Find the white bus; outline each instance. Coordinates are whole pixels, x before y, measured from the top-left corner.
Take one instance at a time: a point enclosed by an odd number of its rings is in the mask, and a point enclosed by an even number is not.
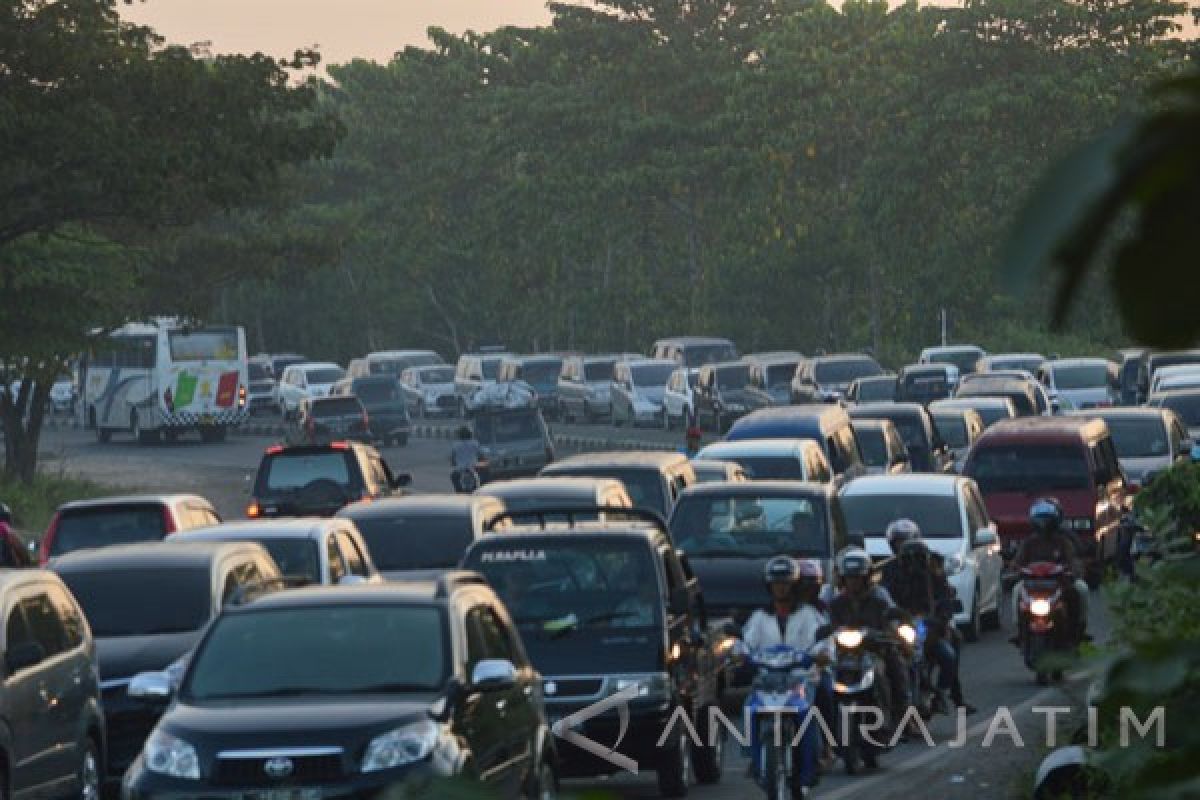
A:
[[[114,432],[128,432],[140,443],[151,443],[163,438],[173,440],[182,433],[196,430],[204,441],[223,441],[229,428],[239,425],[247,416],[248,369],[244,329],[235,326],[183,327],[170,320],[152,324],[130,323],[97,341],[85,357],[80,371],[82,403],[86,424],[95,430],[99,442],[108,442]]]

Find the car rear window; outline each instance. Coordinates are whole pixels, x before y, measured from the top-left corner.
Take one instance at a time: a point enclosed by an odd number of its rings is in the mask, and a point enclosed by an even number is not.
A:
[[[733,345],[725,343],[716,343],[705,345],[688,345],[684,350],[685,365],[689,367],[698,367],[710,363],[717,363],[723,361],[736,360],[738,356],[736,349]]]
[[[272,376],[269,370],[262,364],[254,362],[250,362],[247,367],[248,379],[252,381],[263,381],[270,380]]]
[[[140,568],[106,568],[102,571],[68,572],[60,576],[80,604],[95,637],[130,637],[194,631],[206,624],[212,612],[212,586],[209,568],[206,563],[203,567],[167,567],[152,565]]]
[[[584,377],[586,381],[611,381],[613,377],[615,362],[592,362],[584,365]]]
[[[974,478],[984,493],[1007,492],[1034,492],[1046,490],[1084,490],[1091,487],[1091,477],[1085,449],[1082,445],[1062,444],[1014,444],[987,445],[977,449],[967,473]]]
[[[1057,388],[1063,390],[1070,390],[1100,388],[1107,388],[1110,378],[1107,366],[1102,364],[1089,365],[1060,366],[1054,367],[1054,381]]]
[[[301,488],[316,480],[323,479],[331,480],[343,486],[350,484],[350,461],[352,454],[345,450],[332,450],[325,452],[291,453],[279,453],[269,456],[265,469],[265,489],[272,491],[283,491]]]
[[[561,372],[562,366],[561,360],[544,360],[538,361],[525,362],[521,368],[522,379],[529,383],[539,385],[556,382]]]
[[[555,475],[575,475],[591,477],[613,478],[622,481],[631,499],[634,508],[652,511],[663,515],[667,510],[667,502],[664,495],[662,474],[656,469],[632,469],[596,467],[583,467],[567,472],[554,470]]]
[[[864,402],[891,401],[895,399],[896,391],[896,378],[875,380],[866,380],[859,384],[858,400]]]
[[[882,430],[856,430],[855,434],[864,463],[873,467],[888,467],[888,457],[885,439]]]
[[[306,370],[305,374],[308,383],[317,385],[334,383],[342,379],[345,375],[344,371],[340,368],[315,368]]]
[[[400,391],[398,383],[393,379],[386,380],[372,380],[356,381],[353,386],[353,392],[363,403],[379,403],[400,400]]]
[[[275,537],[264,537],[257,540],[268,552],[277,565],[281,574],[286,577],[302,578],[315,583],[321,583],[320,563],[317,543],[310,539],[304,538],[291,539]]]
[[[949,447],[957,449],[969,446],[966,424],[964,417],[956,415],[934,415],[934,420],[937,431],[941,438]]]
[[[955,497],[947,495],[924,495],[909,493],[889,495],[843,495],[841,505],[849,531],[870,536],[882,536],[891,522],[904,517],[917,523],[923,536],[929,538],[957,538],[963,536],[960,508]]]
[[[805,480],[804,468],[799,456],[754,456],[728,455],[723,458],[740,464],[749,474],[748,477],[755,480]]]
[[[327,417],[361,415],[363,410],[360,401],[355,397],[333,397],[314,402],[312,408],[312,414],[316,417]]]
[[[1162,418],[1110,417],[1106,421],[1119,458],[1135,458],[1166,457],[1170,451],[1166,426]]]
[[[543,438],[543,429],[538,414],[532,411],[528,412],[497,414],[484,414],[474,418],[475,437],[483,444],[500,444],[509,442],[539,439]]]
[[[442,515],[424,514],[408,516],[373,516],[355,519],[355,523],[364,539],[376,567],[382,571],[448,569],[458,564],[467,548],[474,539],[472,519],[466,515]]]
[[[814,377],[819,384],[848,384],[859,378],[877,375],[881,370],[873,361],[863,358],[821,361],[814,367]]]
[[[1172,410],[1183,420],[1185,425],[1190,428],[1200,427],[1200,394],[1190,395],[1166,395],[1161,402],[1161,407]]]
[[[52,556],[62,555],[76,550],[123,544],[162,540],[165,535],[164,507],[156,504],[137,504],[70,510],[61,512],[49,551]]]

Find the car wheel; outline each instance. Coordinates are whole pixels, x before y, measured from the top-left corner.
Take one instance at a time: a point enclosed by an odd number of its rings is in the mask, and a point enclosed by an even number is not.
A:
[[[714,715],[706,708],[701,711],[701,717],[697,723],[697,730],[701,744],[691,743],[696,777],[700,784],[715,784],[720,782],[722,775],[725,735],[719,724],[713,727]]]
[[[660,753],[660,760],[656,772],[657,783],[660,795],[667,798],[683,797],[687,795],[691,766],[691,743],[686,731],[686,727],[681,725],[680,729],[673,742],[662,749]]]
[[[981,633],[981,615],[979,605],[979,592],[976,590],[973,597],[970,612],[970,617],[968,623],[961,628],[963,634],[966,641],[973,643],[979,640]]]
[[[102,787],[101,764],[98,747],[94,741],[89,737],[87,741],[81,761],[78,775],[79,789],[79,797],[83,800],[100,800]]]
[[[535,781],[527,796],[532,800],[552,800],[557,797],[558,784],[557,777],[553,768],[549,763],[543,763],[537,771]]]

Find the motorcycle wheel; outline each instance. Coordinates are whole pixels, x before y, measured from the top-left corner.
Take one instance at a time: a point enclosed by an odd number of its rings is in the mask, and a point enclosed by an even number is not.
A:
[[[843,732],[844,744],[841,749],[841,756],[843,760],[846,774],[850,776],[856,775],[860,768],[860,747],[858,725],[857,721],[852,717],[847,720],[851,730]]]
[[[766,747],[763,782],[768,800],[787,800],[790,796],[790,788],[785,762],[786,757],[782,750],[785,745],[772,743]]]

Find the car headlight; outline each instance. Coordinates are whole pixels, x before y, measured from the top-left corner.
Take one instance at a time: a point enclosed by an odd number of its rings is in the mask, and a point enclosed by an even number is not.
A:
[[[196,780],[200,778],[199,760],[195,748],[190,744],[172,735],[156,729],[147,739],[143,750],[144,762],[147,769],[152,772],[176,778]]]
[[[378,736],[370,742],[363,760],[361,770],[365,773],[389,769],[417,762],[427,758],[433,751],[437,744],[439,733],[437,725],[431,719],[422,721],[398,728]]]
[[[949,555],[944,561],[944,567],[947,575],[956,575],[963,571],[966,565],[966,560],[960,555]]]
[[[614,692],[621,692],[633,686],[638,686],[638,698],[654,697],[665,698],[669,693],[669,676],[665,673],[654,673],[636,677],[623,678],[615,681]]]
[[[1051,607],[1049,602],[1044,599],[1036,599],[1031,602],[1030,609],[1031,613],[1035,616],[1046,616],[1050,613]]]
[[[848,649],[855,649],[862,644],[864,637],[864,633],[860,630],[844,630],[837,633],[836,637],[836,641],[839,646]]]

